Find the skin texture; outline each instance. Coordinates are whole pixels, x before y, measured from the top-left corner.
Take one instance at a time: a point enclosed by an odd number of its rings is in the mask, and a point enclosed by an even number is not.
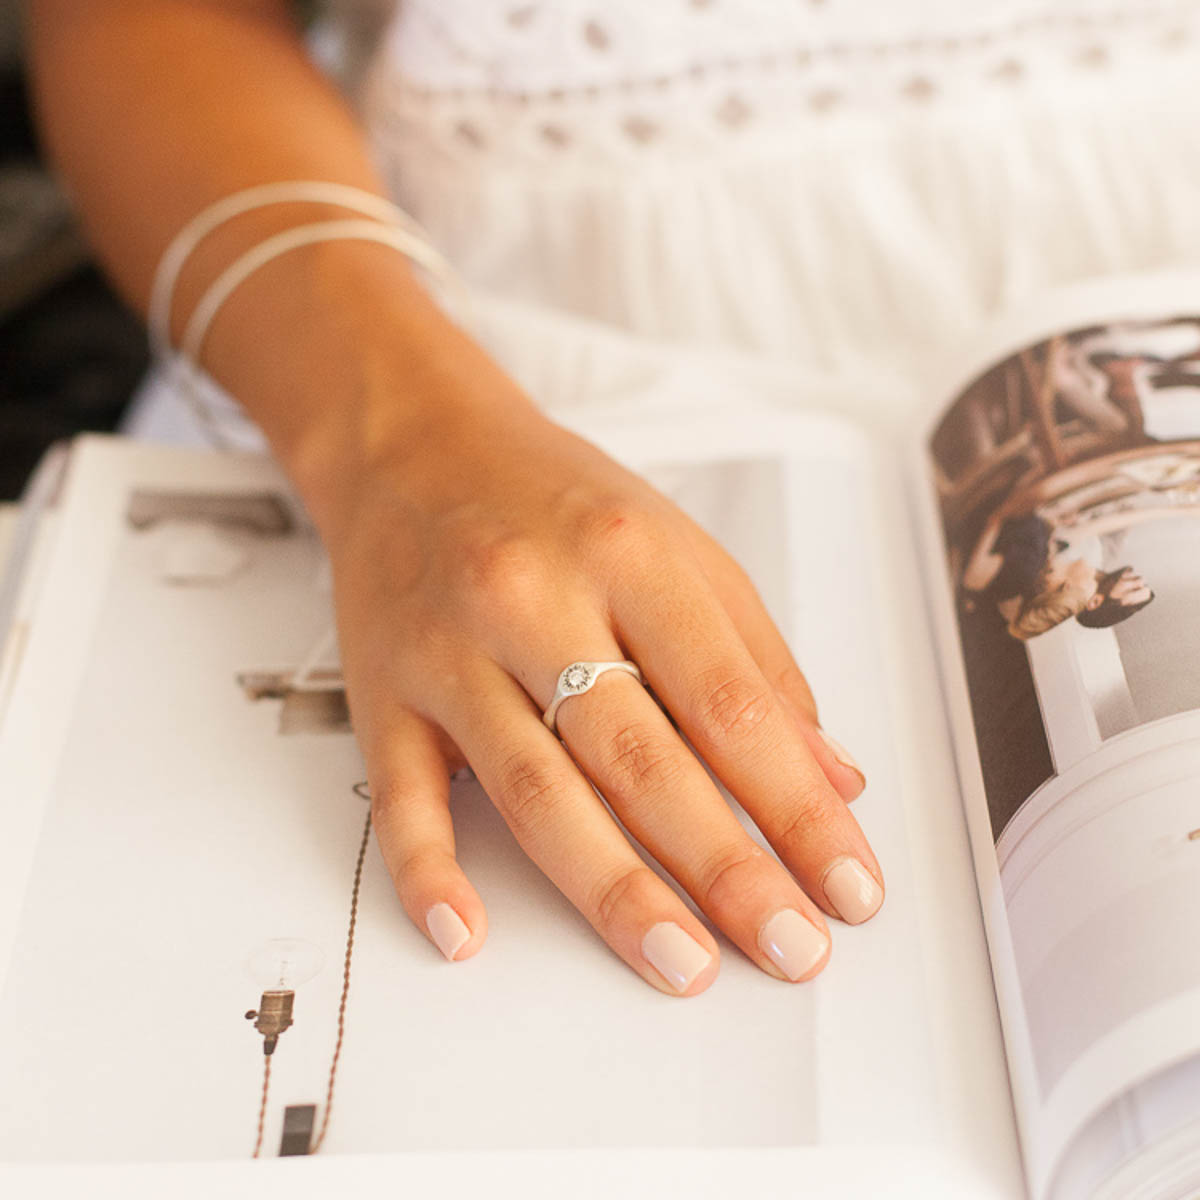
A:
[[[1097,574],[1096,569],[1084,558],[1071,558],[1064,554],[1052,559],[1045,581],[1047,587],[1065,584],[1079,591],[1080,594],[1089,593],[1087,604],[1096,598]]]
[[[404,908],[432,942],[432,922],[456,962],[477,953],[487,934],[485,906],[455,861],[447,774],[468,761],[523,847],[629,967],[668,995],[702,992],[717,975],[719,954],[710,930],[642,860],[591,789],[594,782],[629,829],[737,947],[775,979],[791,978],[764,949],[763,925],[786,909],[808,922],[776,921],[771,930],[809,929],[823,953],[785,946],[780,961],[809,963],[799,978],[814,976],[829,958],[825,873],[846,858],[863,864],[868,900],[850,918],[864,920],[883,897],[880,869],[848,807],[864,779],[820,733],[809,687],[743,572],[704,532],[636,476],[550,421],[428,298],[399,254],[372,244],[337,243],[300,249],[264,267],[231,296],[212,326],[203,365],[245,405],[301,492],[331,554],[340,641],[354,726],[368,764],[376,832]],[[382,192],[351,113],[306,60],[285,5],[268,0],[34,0],[29,27],[42,127],[102,259],[132,303],[144,309],[156,264],[173,234],[196,212],[233,191],[277,179],[324,179]],[[173,324],[177,336],[201,291],[236,255],[281,228],[345,213],[317,205],[285,205],[239,218],[204,242],[181,276]],[[561,667],[576,659],[635,659],[672,719],[629,677],[613,673],[561,709],[558,741],[540,721]],[[742,829],[680,731],[756,821],[782,861],[765,853]],[[647,957],[647,945],[686,950],[682,985]],[[690,941],[660,933],[674,924]]]

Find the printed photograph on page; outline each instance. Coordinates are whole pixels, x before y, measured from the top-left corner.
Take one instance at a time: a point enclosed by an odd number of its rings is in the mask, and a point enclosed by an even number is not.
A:
[[[1041,1093],[1047,1098],[1072,1067],[1154,1006],[1200,988],[1200,957],[1164,948],[1146,934],[1170,920],[1173,947],[1194,946],[1200,936],[1200,498],[1200,316],[1172,314],[1159,320],[1122,321],[1076,329],[1026,347],[990,367],[961,393],[935,429],[929,445],[979,758]]]
[[[732,967],[713,1002],[681,1012],[609,961],[611,953],[525,854],[469,772],[457,774],[452,799],[458,856],[487,898],[499,947],[455,972],[406,916],[367,824],[370,794],[354,737],[334,628],[331,571],[313,526],[291,495],[218,457],[209,484],[120,484],[111,560],[102,573],[94,638],[41,831],[11,965],[0,985],[0,1078],[22,1081],[0,1096],[0,1163],[170,1162],[320,1154],[522,1148],[531,1142],[553,1147],[815,1144],[821,1134],[813,1002]],[[762,514],[783,512],[784,474],[776,458],[661,467],[656,481],[739,552],[774,607],[788,612],[790,583],[777,532],[764,536]],[[757,1021],[722,1040],[745,1005],[751,987]],[[594,1082],[563,1103],[565,1073]],[[521,1104],[507,1103],[515,1077],[523,1079]],[[490,1019],[475,1020],[485,995]]]

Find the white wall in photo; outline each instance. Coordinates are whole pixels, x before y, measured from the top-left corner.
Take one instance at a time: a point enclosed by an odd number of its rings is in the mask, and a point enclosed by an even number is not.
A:
[[[1121,556],[1135,565],[1155,592],[1155,600],[1131,619],[1114,627],[1129,690],[1141,720],[1150,721],[1200,707],[1200,520],[1167,518],[1128,529],[1124,535]]]

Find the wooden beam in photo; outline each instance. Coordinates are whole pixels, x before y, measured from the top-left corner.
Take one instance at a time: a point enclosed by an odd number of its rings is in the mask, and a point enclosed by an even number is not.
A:
[[[1063,337],[1057,336],[1047,342],[1040,376],[1033,359],[1032,351],[1026,350],[1019,355],[1031,396],[1031,418],[1036,440],[1043,454],[1046,467],[1051,470],[1057,470],[1068,464],[1069,458],[1058,435],[1054,414],[1056,387],[1056,369],[1061,356]]]

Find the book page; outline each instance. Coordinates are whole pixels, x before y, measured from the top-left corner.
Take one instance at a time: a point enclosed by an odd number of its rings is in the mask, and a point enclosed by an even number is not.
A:
[[[0,530],[0,723],[30,634],[31,622],[36,612],[39,590],[50,557],[55,525],[54,503],[69,453],[68,446],[59,442],[47,452],[26,485],[20,505],[5,506],[4,520]]]
[[[1119,1124],[1112,1105],[1187,1067],[1200,1046],[1200,733],[1200,345],[1195,284],[1169,278],[1078,290],[1012,320],[958,378],[966,378],[923,442],[921,471],[933,593],[1018,1111],[1036,1194],[1086,1195],[1134,1145],[1128,1137],[1112,1138],[1107,1159],[1095,1147],[1055,1177],[1064,1150],[1092,1120]],[[1174,1112],[1179,1125],[1200,1114],[1200,1091]]]
[[[829,726],[856,751],[872,781],[855,807],[885,866],[890,896],[881,917],[860,929],[835,928],[835,962],[817,984],[794,989],[768,978],[724,944],[722,976],[706,995],[683,1003],[657,994],[623,968],[521,852],[473,781],[456,782],[453,801],[461,861],[490,908],[490,942],[475,960],[451,968],[406,920],[373,843],[363,856],[348,992],[343,993],[348,920],[367,807],[353,786],[362,779],[329,630],[328,575],[315,536],[274,468],[264,461],[86,441],[72,465],[46,596],[1,735],[0,1080],[0,1148],[11,1178],[25,1186],[76,1164],[212,1164],[250,1158],[265,1081],[260,995],[282,971],[295,995],[293,1023],[277,1036],[262,1134],[263,1154],[279,1155],[292,1120],[320,1121],[341,1012],[345,1033],[323,1154],[349,1164],[320,1188],[349,1185],[352,1165],[390,1156],[378,1179],[418,1178],[430,1155],[461,1165],[464,1153],[623,1154],[646,1170],[639,1146],[666,1154],[651,1173],[683,1178],[692,1153],[739,1149],[750,1179],[878,1180],[878,1160],[824,1151],[847,1145],[891,1146],[923,1195],[1013,1195],[1016,1183],[1009,1108],[982,945],[971,919],[934,927],[927,902],[970,916],[974,903],[962,851],[929,889],[916,885],[911,864],[943,855],[957,834],[911,846],[905,814],[916,802],[895,738],[912,724],[897,710],[874,551],[896,497],[881,495],[867,443],[839,425],[768,418],[731,432],[727,423],[626,431],[631,442],[660,456],[648,473],[742,557],[809,673]],[[945,743],[927,728],[905,755],[924,759],[924,783],[950,780]],[[936,686],[930,674],[910,680],[907,694]],[[916,608],[915,579],[895,609]],[[945,786],[937,801],[951,813],[957,798]],[[930,1018],[945,1015],[945,1040]]]

